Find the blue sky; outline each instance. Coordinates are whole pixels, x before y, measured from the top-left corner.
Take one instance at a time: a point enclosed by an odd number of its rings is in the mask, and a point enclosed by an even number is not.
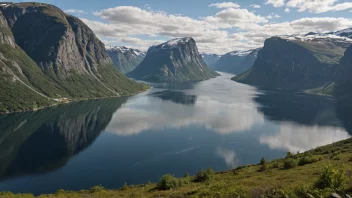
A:
[[[65,11],[82,19],[97,35],[106,45],[123,45],[146,50],[150,46],[176,37],[193,36],[197,42],[199,51],[220,54],[236,50],[243,50],[261,47],[265,39],[274,35],[307,33],[311,31],[320,32],[335,31],[346,28],[352,27],[352,0],[248,0],[226,1],[204,0],[101,0],[40,0],[39,2],[53,4]]]

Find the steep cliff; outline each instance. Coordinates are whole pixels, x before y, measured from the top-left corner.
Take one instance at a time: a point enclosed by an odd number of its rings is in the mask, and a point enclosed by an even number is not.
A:
[[[206,65],[200,55],[197,48],[195,40],[193,38],[187,37],[188,38],[174,39],[156,46],[150,47],[144,59],[140,65],[134,70],[127,75],[137,79],[148,81],[160,82],[191,81],[198,81],[216,77],[218,74]]]
[[[114,64],[114,65],[121,73],[125,74],[132,71],[141,63],[144,58],[146,53],[141,51],[137,49],[129,48],[123,46],[121,47],[115,47],[107,46],[106,48],[108,54],[112,60]]]
[[[244,83],[269,88],[298,89],[302,90],[314,88],[328,84],[333,80],[336,73],[336,69],[339,65],[339,61],[347,47],[350,45],[352,40],[336,36],[308,36],[304,37],[273,37],[266,40],[263,49],[259,51],[258,56],[252,68],[243,74],[240,75],[233,78],[233,80]]]
[[[144,85],[136,83],[125,77],[114,68],[112,61],[106,52],[103,44],[85,24],[77,18],[66,14],[55,6],[41,3],[7,3],[0,6],[0,83],[1,90],[0,103],[0,112],[7,112],[34,109],[64,100],[117,96],[133,94],[144,89]]]

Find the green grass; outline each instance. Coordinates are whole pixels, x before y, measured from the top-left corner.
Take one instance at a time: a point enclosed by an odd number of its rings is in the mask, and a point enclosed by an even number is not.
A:
[[[125,185],[122,189],[108,190],[101,186],[96,186],[89,190],[73,191],[60,190],[53,194],[43,195],[38,196],[43,198],[54,197],[284,197],[288,196],[293,197],[304,197],[308,194],[316,196],[327,197],[333,192],[343,195],[352,193],[352,139],[348,139],[331,145],[320,147],[304,153],[293,155],[291,154],[284,158],[264,163],[266,169],[262,170],[262,164],[242,166],[232,170],[216,173],[205,180],[197,181],[197,176],[190,176],[186,175],[182,178],[176,178],[171,175],[167,175],[160,181],[165,183],[154,184],[152,183],[130,186]],[[2,193],[0,197],[33,197],[33,195],[27,194],[22,194]],[[285,169],[284,164],[287,160],[297,162],[296,165]],[[340,178],[340,180],[334,179],[331,185],[327,182],[334,178]],[[167,189],[168,190],[161,190],[160,184]],[[322,181],[321,177],[325,177]]]
[[[313,89],[306,90],[305,92],[311,94],[324,95],[328,96],[332,96],[334,93],[334,88],[335,84],[334,82],[330,82],[323,86]]]

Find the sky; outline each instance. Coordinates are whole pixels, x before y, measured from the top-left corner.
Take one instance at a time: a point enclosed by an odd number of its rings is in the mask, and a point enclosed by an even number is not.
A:
[[[240,0],[234,1],[200,0],[37,0],[40,2],[52,4],[62,9],[67,13],[78,17],[90,27],[105,45],[131,47],[146,51],[150,46],[159,44],[174,38],[191,37],[195,39],[200,52],[217,54],[221,55],[236,50],[245,50],[263,47],[265,39],[277,35],[304,34],[310,32],[327,32],[336,31],[352,27],[352,0]],[[25,2],[18,0],[14,2]]]

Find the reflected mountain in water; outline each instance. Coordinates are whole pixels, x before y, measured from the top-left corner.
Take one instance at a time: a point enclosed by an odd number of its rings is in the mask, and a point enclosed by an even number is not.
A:
[[[351,101],[338,101],[336,105],[336,112],[337,116],[341,121],[343,124],[343,125],[348,132],[348,133],[352,135],[352,106]]]
[[[1,179],[29,174],[33,174],[49,172],[64,166],[68,162],[69,158],[91,145],[94,141],[110,122],[113,114],[121,105],[127,101],[127,97],[118,99],[113,99],[90,101],[85,101],[59,106],[38,111],[0,116],[0,177]]]
[[[196,95],[188,95],[183,92],[179,91],[165,90],[164,91],[160,91],[152,93],[149,95],[157,97],[163,100],[170,101],[175,102],[173,103],[188,105],[193,105],[196,103],[197,97]]]
[[[320,96],[311,95],[299,92],[279,91],[266,90],[261,92],[265,93],[257,96],[254,101],[259,104],[258,110],[264,114],[267,119],[274,121],[290,121],[299,124],[310,126],[314,125],[325,126],[342,127],[342,124],[336,114],[335,107],[336,102],[333,98]]]

